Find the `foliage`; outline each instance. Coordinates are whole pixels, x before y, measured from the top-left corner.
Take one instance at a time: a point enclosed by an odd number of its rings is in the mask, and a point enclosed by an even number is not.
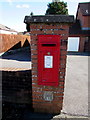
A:
[[[63,1],[61,2],[54,2],[50,3],[47,5],[48,7],[46,11],[46,15],[50,15],[48,14],[55,15],[60,15],[58,14],[67,15],[68,14],[67,3],[64,3]]]
[[[30,16],[33,16],[33,12],[32,13],[31,11]]]

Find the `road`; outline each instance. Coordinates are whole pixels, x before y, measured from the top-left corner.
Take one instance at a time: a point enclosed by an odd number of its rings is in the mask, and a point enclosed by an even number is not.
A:
[[[64,93],[64,97],[63,108],[62,112],[72,115],[77,115],[88,116],[88,56],[78,55],[68,55],[67,58],[67,62],[66,77],[65,86]]]

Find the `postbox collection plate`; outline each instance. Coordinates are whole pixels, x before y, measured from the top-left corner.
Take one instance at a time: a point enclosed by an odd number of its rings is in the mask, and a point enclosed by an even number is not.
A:
[[[47,55],[49,56],[45,55],[44,58],[44,68],[53,68],[53,56],[51,56]]]

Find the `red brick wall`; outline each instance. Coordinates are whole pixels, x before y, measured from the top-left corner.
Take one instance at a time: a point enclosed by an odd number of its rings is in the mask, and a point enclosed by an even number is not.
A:
[[[83,23],[83,27],[89,28],[88,27],[90,28],[90,21],[89,23],[90,19],[90,16],[83,16],[83,18],[82,18],[84,22]]]
[[[77,51],[81,52],[84,52],[84,47],[85,41],[85,37],[80,37],[79,42],[79,50]]]
[[[80,37],[79,48],[79,50],[77,51],[82,52],[90,52],[90,37]]]
[[[81,18],[83,17],[81,12],[80,9],[80,7],[78,11],[77,19],[80,20],[81,26],[83,26],[84,20]]]
[[[82,15],[82,12],[80,11],[80,7],[78,11],[77,19],[80,20],[81,26],[82,28],[85,27],[83,28],[87,27],[85,28],[89,27],[90,29],[90,21],[89,23],[90,19],[90,16],[86,16]]]
[[[2,99],[3,103],[6,102],[14,103],[17,104],[17,103],[20,104],[26,104],[30,105],[29,104],[31,105],[32,101],[31,103],[31,71],[29,70],[25,70],[27,71],[2,71]]]
[[[39,112],[54,113],[59,114],[61,109],[62,109],[63,98],[64,90],[65,75],[66,63],[67,46],[67,42],[68,36],[69,25],[65,24],[48,24],[50,25],[42,23],[40,24],[32,24],[30,25],[31,37],[31,50],[32,66],[32,95],[33,107],[35,112]],[[49,86],[38,85],[38,79],[37,62],[37,40],[38,42],[37,35],[39,34],[46,34],[61,35],[61,41],[60,39],[61,44],[60,49],[61,53],[60,54],[60,60],[61,62],[60,61],[59,72],[59,86],[55,87]],[[43,96],[46,91],[49,92],[51,92],[53,96],[53,100],[51,101],[45,101],[43,97]]]

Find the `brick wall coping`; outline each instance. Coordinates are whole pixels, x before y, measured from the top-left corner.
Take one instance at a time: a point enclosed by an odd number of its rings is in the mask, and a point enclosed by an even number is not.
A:
[[[74,16],[72,15],[38,15],[36,16],[25,16],[24,23],[28,24],[33,23],[73,23],[74,21]]]

